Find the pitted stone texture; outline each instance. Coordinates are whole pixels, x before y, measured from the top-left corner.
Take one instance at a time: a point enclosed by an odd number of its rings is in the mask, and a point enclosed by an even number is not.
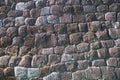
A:
[[[93,32],[89,31],[90,32],[85,32],[87,33],[83,35],[83,41],[86,42],[93,42],[95,39],[95,34]]]
[[[20,47],[19,52],[19,56],[22,56],[27,54],[29,50],[29,47],[25,46],[21,46],[23,47]]]
[[[105,15],[105,20],[110,21],[116,21],[116,12],[107,12]]]
[[[61,6],[57,5],[52,5],[50,9],[50,13],[52,14],[59,15],[62,11],[62,10]]]
[[[65,72],[61,74],[61,79],[64,80],[72,80],[72,72]]]
[[[90,64],[90,61],[88,60],[81,60],[77,61],[78,63],[78,70],[83,70],[88,68]]]
[[[23,56],[21,60],[18,65],[18,66],[27,67],[31,67],[31,58],[32,60],[31,56],[27,55],[26,55],[24,56]]]
[[[44,24],[48,23],[47,22],[47,17],[45,16],[41,16],[37,18],[35,25],[38,26]]]
[[[49,15],[47,18],[48,23],[52,23],[55,24],[59,23],[59,19],[58,16],[53,15]]]
[[[120,75],[119,77],[120,73],[120,68],[116,68],[115,70],[116,72],[117,78],[120,79]]]
[[[105,40],[103,41],[102,39],[101,44],[101,46],[104,48],[109,48],[114,46],[115,45],[113,40]]]
[[[59,63],[61,58],[60,57],[59,55],[54,54],[50,54],[48,57],[48,64],[52,65],[55,64]]]
[[[66,28],[65,24],[55,24],[54,27],[55,32],[58,34],[65,34],[67,31],[67,26]]]
[[[101,75],[102,77],[101,72],[99,67],[89,67],[89,68],[84,71],[86,71],[86,75],[88,79],[101,79]]]
[[[76,71],[77,69],[77,62],[76,61],[72,61],[70,62],[65,62],[65,65],[67,69],[67,71],[71,72],[72,71]]]
[[[10,56],[6,55],[1,57],[0,58],[0,67],[7,67],[10,59]]]
[[[61,46],[68,44],[68,36],[65,34],[59,34],[58,37],[58,45]]]
[[[117,62],[117,58],[112,57],[108,59],[106,63],[107,63],[107,66],[113,67],[117,67],[118,66]]]
[[[60,80],[60,73],[58,72],[52,72],[52,73],[44,77],[43,76],[43,80]]]
[[[102,72],[102,79],[109,79],[107,80],[112,79],[116,79],[115,70],[113,67],[100,67]]]
[[[88,6],[83,6],[84,12],[88,13],[95,12],[96,12],[96,7],[92,5],[86,5]]]
[[[68,45],[65,49],[64,53],[66,53],[70,54],[71,53],[75,53],[76,51],[76,46],[74,45]]]
[[[78,27],[77,23],[70,23],[72,24],[67,24],[67,33],[69,34],[78,32]],[[73,28],[73,26],[74,26],[74,27]]]
[[[64,46],[56,46],[54,49],[54,53],[58,55],[62,55],[64,51]]]
[[[80,52],[80,53],[89,51],[89,43],[81,43],[77,45],[77,51]]]
[[[6,35],[9,37],[13,38],[13,37],[17,36],[17,28],[13,27],[9,27],[6,32]]]
[[[110,56],[115,57],[120,57],[120,47],[112,47],[114,48],[109,48],[109,52]]]
[[[103,59],[98,59],[93,61],[92,62],[92,66],[96,66],[97,67],[102,66],[106,66],[105,60]]]
[[[67,62],[72,60],[72,55],[70,54],[63,54],[61,60],[61,62]]]
[[[25,3],[24,2],[20,2],[16,4],[16,10],[22,10],[22,11],[26,9]]]
[[[47,59],[48,61],[47,56],[48,55],[34,55],[31,62],[31,66],[34,67],[41,67],[47,64]]]
[[[25,21],[24,23],[25,18],[23,17],[16,17],[15,20],[15,26],[19,26],[24,25]]]
[[[47,55],[52,54],[54,53],[53,48],[43,48],[41,53],[44,54],[49,54]]]
[[[109,57],[109,53],[107,48],[102,48],[97,50],[98,56],[101,60],[102,59]]]
[[[50,7],[45,7],[41,9],[41,15],[45,16],[43,15],[49,15],[50,13]]]
[[[72,21],[72,15],[70,14],[62,14],[64,15],[60,17],[60,23],[71,23]]]

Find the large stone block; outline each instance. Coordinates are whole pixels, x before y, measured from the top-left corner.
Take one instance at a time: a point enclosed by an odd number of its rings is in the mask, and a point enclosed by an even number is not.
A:
[[[41,16],[37,18],[35,25],[38,26],[42,25],[43,24],[47,24],[47,17],[45,16]]]
[[[67,69],[67,71],[71,72],[72,70],[72,72],[77,70],[77,62],[76,61],[72,61],[70,62],[65,62],[65,65]]]
[[[89,51],[89,43],[81,43],[77,45],[77,51],[80,52],[80,53]]]
[[[67,32],[68,34],[73,33],[79,32],[78,31],[78,27],[77,23],[70,23],[72,24],[67,24]]]
[[[96,15],[93,13],[89,13],[85,15],[86,21],[86,22],[90,22],[95,21],[97,20]]]
[[[91,42],[95,41],[96,37],[95,39],[95,34],[94,33],[90,31],[91,32],[86,32],[83,36],[83,41],[86,42]]]
[[[20,26],[25,24],[25,18],[23,17],[16,17],[15,20],[15,26]]]
[[[101,44],[101,46],[104,48],[109,48],[114,46],[115,45],[113,40],[105,40],[103,41],[102,39]]]
[[[65,34],[59,34],[58,37],[58,45],[60,46],[68,44],[68,36]]]
[[[81,23],[85,22],[85,15],[80,14],[82,15],[80,15],[76,14],[78,15],[73,15],[73,21],[74,23],[79,22],[83,22]]]
[[[53,15],[49,15],[47,18],[48,23],[52,23],[55,24],[59,23],[59,19],[58,16]]]
[[[111,38],[113,39],[120,38],[120,29],[111,28],[108,30],[109,32],[110,39]]]
[[[116,12],[107,12],[105,15],[105,20],[110,21],[116,21]]]
[[[107,66],[114,67],[118,67],[117,60],[117,58],[113,57],[110,58],[106,61],[107,65]]]
[[[97,7],[97,11],[100,12],[104,12],[108,11],[108,6],[106,5],[102,5],[104,4],[100,5]]]
[[[45,7],[41,9],[41,15],[45,16],[43,15],[49,15],[50,13],[50,7]]]
[[[120,8],[119,10],[120,4],[118,3],[112,3],[109,7],[109,11],[115,12],[119,12],[120,10]]]
[[[98,56],[101,60],[102,59],[109,57],[108,49],[106,48],[102,48],[97,50]]]
[[[65,34],[67,31],[67,26],[66,28],[65,24],[55,24],[54,27],[55,32],[59,34]]]
[[[20,2],[16,4],[16,10],[22,10],[22,11],[26,9],[25,3],[24,2]]]
[[[106,63],[104,59],[99,59],[92,61],[92,66],[100,67],[101,66],[106,66]]]
[[[69,53],[67,54],[74,53],[76,52],[76,46],[74,45],[69,45],[65,47],[65,49],[64,53]]]
[[[70,54],[63,54],[61,58],[61,62],[68,62],[72,60],[72,55]]]
[[[10,59],[10,56],[6,55],[1,57],[0,58],[0,64],[1,62],[0,67],[7,67]]]
[[[81,32],[87,32],[88,31],[88,27],[86,23],[79,23],[78,25],[80,33]]]
[[[62,14],[64,15],[60,17],[60,23],[71,23],[72,21],[72,15],[70,14]]]
[[[78,70],[83,70],[88,68],[90,64],[90,61],[88,60],[79,60],[77,61],[78,63],[78,68],[77,66]]]
[[[20,46],[19,52],[19,56],[23,56],[27,54],[28,54],[29,49],[30,48],[26,46],[22,46],[21,48]]]
[[[48,57],[48,64],[51,65],[59,63],[61,58],[60,57],[59,55],[54,54],[50,54]]]
[[[83,9],[85,13],[89,13],[96,12],[96,7],[92,5],[86,5],[88,6],[83,6]]]
[[[58,55],[62,55],[64,51],[64,46],[56,46],[54,49],[54,53]]]
[[[6,32],[6,36],[13,38],[13,37],[17,36],[17,28],[13,27],[9,27]]]
[[[119,57],[120,55],[120,47],[112,47],[114,48],[109,48],[109,52],[110,56],[115,57]]]

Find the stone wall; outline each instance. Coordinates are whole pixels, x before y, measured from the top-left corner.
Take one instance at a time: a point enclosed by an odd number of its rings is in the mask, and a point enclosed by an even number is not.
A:
[[[36,67],[40,68],[40,78],[35,80],[94,80],[120,80],[120,22],[119,24],[120,18],[120,0],[0,0],[0,80],[15,80],[14,73],[14,66],[20,66],[28,68],[32,67]]]

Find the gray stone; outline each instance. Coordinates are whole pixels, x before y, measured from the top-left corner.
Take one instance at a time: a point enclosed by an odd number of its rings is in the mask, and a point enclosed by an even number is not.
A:
[[[18,29],[18,35],[21,37],[25,37],[27,34],[27,28],[24,24],[22,27],[21,25]]]
[[[110,58],[106,61],[107,65],[108,66],[113,67],[117,67],[118,66],[117,63],[117,58],[112,57]]]
[[[14,37],[12,43],[12,45],[21,46],[23,41],[21,37]]]
[[[100,67],[101,69],[102,75],[102,79],[111,80],[109,79],[115,80],[116,78],[115,69],[112,67]]]
[[[43,76],[43,80],[61,80],[60,77],[60,73],[58,72],[52,72],[52,73],[44,77]]]
[[[88,60],[81,60],[77,61],[78,63],[78,69],[81,70],[87,69],[89,67],[90,61]]]
[[[47,22],[47,17],[45,16],[41,16],[37,18],[35,25],[38,26],[42,24],[46,24]]]
[[[116,72],[117,78],[120,79],[120,75],[119,77],[120,73],[120,68],[116,68],[115,70]]]
[[[26,9],[25,3],[24,2],[20,2],[16,4],[16,10],[22,10],[22,11]]]
[[[50,54],[48,58],[48,64],[50,64],[50,65],[59,63],[61,58],[60,57],[59,55],[51,54]]]
[[[72,22],[72,15],[70,14],[65,14],[61,17],[60,18],[60,23],[68,23]]]
[[[0,30],[0,37],[2,37],[6,35],[6,29],[3,27],[1,27]]]
[[[54,53],[53,48],[43,48],[41,53],[44,54],[48,54],[46,55],[53,54]]]
[[[109,30],[108,28],[110,38],[115,39],[120,38],[120,29],[110,28]]]
[[[37,8],[41,8],[45,6],[45,4],[46,0],[36,0],[35,4]]]
[[[58,45],[62,46],[63,45],[67,44],[68,42],[67,35],[65,34],[58,34]]]
[[[41,67],[47,64],[48,58],[47,60],[47,55],[34,55],[31,62],[31,66],[34,67]]]
[[[103,59],[108,57],[109,55],[108,49],[106,48],[102,48],[97,50],[98,56],[100,59]]]
[[[116,47],[120,47],[120,39],[116,39],[118,40],[115,40],[115,43]]]
[[[72,80],[72,72],[65,72],[61,74],[61,80]]]
[[[1,57],[0,58],[0,67],[7,67],[10,59],[10,56],[6,55]]]
[[[97,67],[102,66],[106,66],[105,60],[103,59],[98,59],[93,61],[92,62],[92,66],[96,66]]]
[[[27,71],[27,78],[39,78],[40,76],[40,69],[38,68],[28,68]]]
[[[25,24],[31,26],[33,26],[35,23],[35,19],[33,18],[26,18],[25,20]]]
[[[9,27],[6,32],[6,36],[13,38],[13,37],[17,36],[17,28],[13,27]]]
[[[45,7],[41,9],[41,15],[45,16],[43,15],[49,15],[50,13],[50,7]]]
[[[87,24],[85,23],[79,23],[78,25],[80,33],[81,32],[87,32],[88,31]]]
[[[89,51],[89,43],[81,43],[77,45],[77,51],[83,53],[81,52],[85,52]]]
[[[27,68],[16,66],[18,67],[14,67],[14,71],[16,79],[17,78],[27,78]]]
[[[104,48],[109,48],[114,46],[114,41],[112,40],[102,40],[101,42],[101,46]]]
[[[86,5],[88,6],[83,6],[84,12],[88,13],[92,12],[96,12],[96,7],[92,5]]]
[[[25,22],[24,23],[25,18],[23,17],[16,17],[15,20],[15,26],[20,26],[24,24]]]
[[[57,16],[53,15],[49,15],[47,18],[48,23],[55,23],[53,24],[59,23],[59,18]]]
[[[115,57],[119,57],[120,55],[120,47],[112,47],[114,48],[109,48],[109,52],[110,56]]]
[[[71,53],[75,53],[76,51],[76,46],[74,45],[68,45],[65,49],[64,53],[66,53],[70,54]]]
[[[0,19],[0,27],[4,26],[3,25],[2,21]]]
[[[67,69],[67,71],[71,72],[72,70],[72,72],[75,71],[76,71],[77,67],[77,62],[76,61],[72,61],[70,62],[65,62],[65,65]]]
[[[105,20],[110,21],[116,21],[116,12],[107,12],[105,15]]]
[[[60,55],[62,55],[64,51],[64,46],[56,46],[54,49],[55,54]]]
[[[101,79],[101,75],[102,77],[101,72],[101,71],[99,67],[89,67],[85,70],[86,72],[86,77],[89,79]]]
[[[72,55],[70,54],[63,54],[61,60],[61,62],[67,62],[72,60]]]

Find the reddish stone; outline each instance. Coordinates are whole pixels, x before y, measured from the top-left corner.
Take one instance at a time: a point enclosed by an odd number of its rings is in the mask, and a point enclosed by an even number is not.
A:
[[[67,27],[67,32],[68,34],[78,32],[78,27],[77,23],[71,23],[73,24],[68,24]]]
[[[67,28],[66,28],[65,24],[55,24],[54,27],[55,32],[58,34],[65,34],[67,32]]]
[[[71,23],[72,21],[72,15],[70,14],[63,14],[62,18],[61,16],[60,19],[60,23]]]
[[[85,22],[85,16],[83,15],[73,15],[73,21],[74,23],[79,22],[83,22],[81,23]]]
[[[62,11],[61,8],[61,6],[57,5],[52,5],[50,9],[50,13],[53,14],[59,15]]]

